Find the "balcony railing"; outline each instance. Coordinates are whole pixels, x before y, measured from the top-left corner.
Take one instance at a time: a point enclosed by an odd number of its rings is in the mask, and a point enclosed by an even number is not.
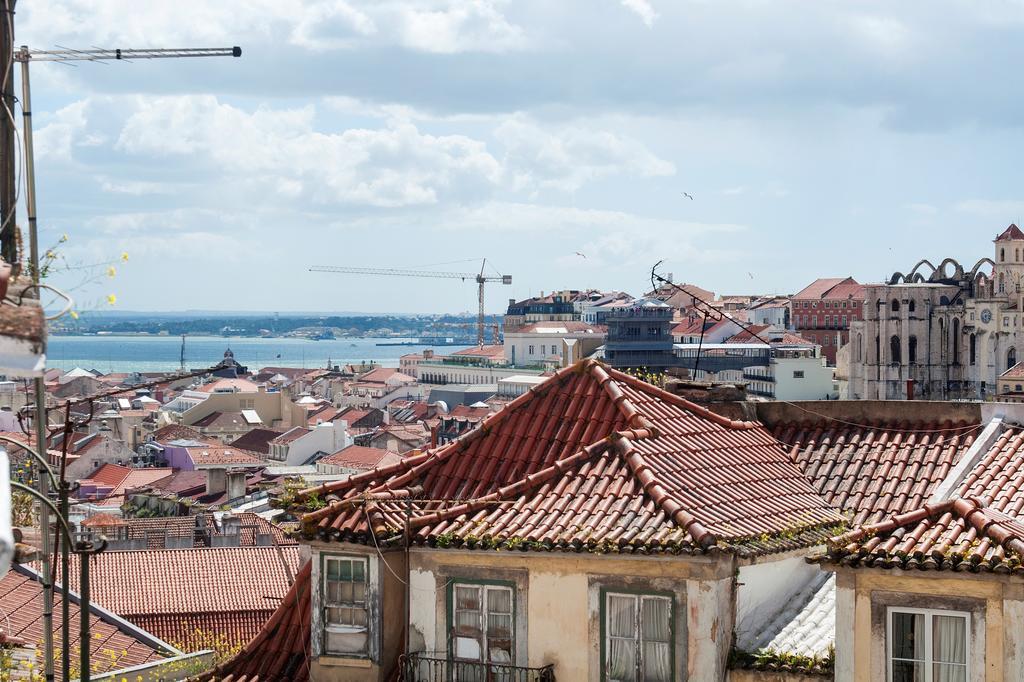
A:
[[[402,682],[555,682],[554,666],[550,665],[534,668],[501,664],[464,661],[454,659],[441,652],[415,652],[401,657]]]

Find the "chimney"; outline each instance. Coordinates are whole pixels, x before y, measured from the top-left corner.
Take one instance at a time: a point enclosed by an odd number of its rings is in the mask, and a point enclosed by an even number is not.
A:
[[[220,468],[211,468],[206,470],[206,494],[210,495],[222,493],[226,490],[227,478],[227,473],[226,469]]]
[[[234,469],[226,472],[226,490],[228,499],[234,499],[244,497],[246,493],[246,471],[243,469]]]

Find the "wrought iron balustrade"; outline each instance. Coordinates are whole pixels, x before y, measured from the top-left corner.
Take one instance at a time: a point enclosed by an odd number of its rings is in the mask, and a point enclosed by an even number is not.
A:
[[[506,664],[474,662],[454,659],[443,652],[416,652],[401,656],[402,682],[555,682],[554,665],[533,668]]]

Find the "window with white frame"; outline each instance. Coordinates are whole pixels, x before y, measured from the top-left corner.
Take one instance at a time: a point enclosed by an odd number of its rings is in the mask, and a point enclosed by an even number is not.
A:
[[[326,652],[365,656],[369,654],[369,636],[368,563],[366,557],[338,557],[330,556],[324,558],[323,573],[323,598],[324,648]]]
[[[514,621],[513,617],[514,595],[512,586],[488,584],[454,583],[452,587],[452,653],[455,659],[485,663],[512,664],[514,656]]]
[[[903,607],[889,607],[888,612],[887,638],[888,678],[891,682],[967,682],[969,675],[969,638],[970,614],[965,612]]]
[[[603,611],[605,640],[604,645],[604,679],[608,682],[668,682],[673,679],[672,632],[672,599],[668,596],[609,592],[604,595]]]

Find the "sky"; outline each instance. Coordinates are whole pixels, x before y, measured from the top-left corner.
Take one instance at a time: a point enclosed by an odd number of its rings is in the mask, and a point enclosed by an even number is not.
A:
[[[33,48],[242,46],[242,58],[67,65],[36,63],[31,72],[41,243],[58,245],[68,267],[52,280],[72,292],[81,311],[105,309],[109,293],[124,310],[187,310],[458,312],[476,309],[476,286],[459,280],[359,276],[307,272],[313,264],[475,272],[486,257],[488,274],[512,274],[513,285],[488,284],[487,311],[500,312],[509,300],[565,288],[619,289],[639,295],[649,288],[651,266],[720,294],[796,292],[817,277],[852,275],[862,282],[880,281],[924,258],[953,257],[968,265],[991,253],[994,236],[1024,215],[1021,163],[1024,94],[1016,74],[1024,58],[1024,1],[948,0],[894,2],[809,0],[214,0],[187,3],[159,0],[21,0],[16,20],[16,42]],[[112,279],[100,265],[126,254]]]

